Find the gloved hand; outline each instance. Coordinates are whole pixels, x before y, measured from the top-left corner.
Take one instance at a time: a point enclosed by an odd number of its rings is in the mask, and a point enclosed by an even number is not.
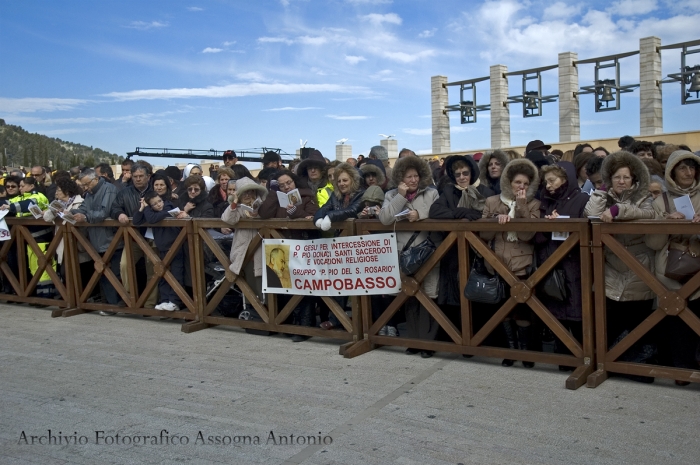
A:
[[[321,229],[322,225],[322,223],[323,219],[319,219],[315,222],[315,226],[320,229]]]
[[[323,231],[328,231],[331,227],[331,221],[329,217],[330,216],[325,216],[321,222],[321,224],[320,226]]]

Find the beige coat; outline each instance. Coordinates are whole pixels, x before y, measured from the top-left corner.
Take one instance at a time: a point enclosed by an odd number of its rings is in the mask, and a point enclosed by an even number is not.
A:
[[[494,218],[502,213],[508,215],[510,208],[501,200],[501,196],[511,200],[515,197],[511,185],[512,178],[520,171],[525,171],[530,179],[530,184],[526,197],[526,203],[516,204],[515,213],[515,218],[540,218],[540,201],[533,198],[539,186],[539,177],[537,167],[527,159],[517,159],[508,163],[503,170],[500,180],[501,194],[489,197],[485,201],[483,213],[483,218]],[[534,251],[534,246],[532,242],[536,232],[528,232],[516,231],[518,241],[512,242],[507,240],[508,232],[489,232],[480,232],[480,237],[489,243],[493,240],[493,249],[496,254],[516,276],[525,276],[533,265]],[[487,269],[493,273],[493,268],[486,262]]]
[[[654,214],[657,219],[663,219],[669,214],[676,212],[674,199],[688,194],[695,210],[700,213],[700,170],[696,170],[696,178],[695,185],[687,189],[681,189],[672,178],[671,174],[676,165],[684,159],[692,159],[700,164],[700,158],[691,152],[677,151],[672,153],[667,162],[665,178],[669,208],[667,212],[663,195],[656,198],[653,203]],[[670,235],[645,235],[646,245],[655,251],[655,275],[669,289],[680,289],[681,283],[664,276],[667,264],[668,245],[673,242],[687,247],[691,240],[694,242],[700,240],[700,235],[687,235],[674,234]],[[700,290],[691,295],[690,300],[700,299]]]
[[[392,174],[394,183],[398,185],[403,178],[406,171],[411,168],[417,169],[420,179],[416,197],[410,202],[404,197],[398,193],[398,189],[392,189],[386,193],[383,205],[378,215],[379,220],[386,225],[393,224],[396,220],[395,215],[408,208],[417,211],[420,220],[429,218],[430,207],[439,197],[438,191],[432,187],[428,187],[432,181],[432,176],[426,163],[415,157],[408,157],[395,166]],[[438,298],[439,262],[424,279],[422,289],[430,298]],[[435,232],[421,231],[413,242],[412,246],[421,244],[429,235],[437,247],[442,241],[442,234]],[[397,254],[401,251],[414,232],[402,231],[396,233],[397,241]]]
[[[601,168],[602,179],[606,186],[611,186],[612,168],[624,162],[629,168],[632,174],[637,177],[637,183],[629,190],[618,196],[610,189],[606,192],[601,190],[594,191],[584,211],[585,216],[599,216],[607,209],[614,205],[618,205],[619,213],[614,221],[622,221],[638,219],[653,219],[655,215],[652,205],[652,198],[648,190],[650,177],[646,166],[634,155],[628,152],[620,151],[606,157]],[[609,248],[605,247],[605,275],[606,297],[616,301],[632,301],[653,299],[655,295],[648,286],[617,257]],[[653,252],[645,243],[645,236],[641,234],[619,234],[614,237],[645,267],[650,271],[654,272]]]

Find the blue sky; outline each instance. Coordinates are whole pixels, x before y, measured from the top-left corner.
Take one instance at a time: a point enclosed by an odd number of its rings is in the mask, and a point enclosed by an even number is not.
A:
[[[511,71],[556,64],[558,52],[573,51],[582,59],[638,50],[640,37],[659,36],[663,45],[699,39],[700,0],[627,0],[607,2],[553,1],[393,1],[389,0],[149,1],[74,1],[0,0],[0,117],[27,130],[102,148],[122,155],[138,146],[201,149],[276,147],[293,154],[301,138],[333,160],[336,140],[347,137],[356,155],[379,143],[379,133],[396,135],[399,145],[425,154],[431,150],[430,77],[440,74],[454,81],[489,75],[489,65],[504,64]],[[595,114],[592,96],[581,96],[581,138],[639,134],[639,91],[623,95],[622,111]],[[556,102],[545,106],[543,117],[522,119],[518,107],[511,107],[511,144],[520,146],[535,138],[551,142],[558,139]],[[699,105],[680,106],[679,84],[664,85],[664,130],[670,132],[698,129]],[[478,124],[460,125],[455,113],[452,120],[452,150],[484,148],[490,146],[489,112],[482,112]],[[638,56],[622,60],[622,84],[639,83]],[[671,50],[662,52],[664,75],[679,71],[680,52]],[[543,75],[543,94],[557,94],[555,69]],[[593,65],[580,66],[580,86],[593,84]],[[519,77],[510,79],[510,96],[521,93]],[[488,86],[481,86],[480,103],[488,102]],[[458,99],[458,88],[452,88],[451,103]]]

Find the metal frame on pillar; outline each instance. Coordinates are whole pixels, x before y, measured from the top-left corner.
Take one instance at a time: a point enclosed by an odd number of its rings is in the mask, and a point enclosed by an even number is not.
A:
[[[452,111],[459,111],[461,124],[477,123],[477,112],[490,110],[490,104],[486,105],[477,105],[476,83],[491,79],[488,76],[464,81],[459,81],[445,84],[445,86],[460,86],[460,100],[459,104],[451,105],[446,106],[442,113],[446,114]]]
[[[620,109],[620,94],[632,92],[641,85],[640,84],[620,85],[620,59],[639,54],[639,50],[625,53],[596,58],[577,61],[575,65],[595,63],[595,74],[594,85],[581,87],[577,95],[594,94],[595,98],[595,112],[615,111]],[[600,79],[600,69],[615,68],[615,79]],[[608,104],[614,100],[615,106],[611,108]]]
[[[668,74],[667,79],[663,79],[659,84],[663,84],[673,82],[680,82],[681,86],[681,101],[682,105],[696,103],[700,103],[700,59],[697,60],[698,64],[689,66],[687,62],[686,57],[693,54],[700,53],[700,40],[693,41],[669,45],[660,47],[660,50],[671,49],[681,49],[681,60],[680,73]],[[693,99],[691,93],[696,93]]]
[[[559,94],[543,96],[542,91],[541,73],[549,70],[558,68],[558,65],[551,65],[549,66],[520,71],[506,73],[506,76],[522,76],[522,95],[508,96],[508,103],[522,103],[523,109],[523,118],[542,116],[542,104],[547,103],[556,102]],[[537,80],[537,90],[528,90],[528,81]]]

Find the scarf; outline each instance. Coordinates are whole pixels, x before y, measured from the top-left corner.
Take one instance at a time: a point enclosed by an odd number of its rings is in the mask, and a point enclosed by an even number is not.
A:
[[[467,208],[476,210],[483,211],[485,202],[485,198],[478,191],[474,185],[470,185],[464,188],[461,187],[455,184],[454,187],[463,193],[462,194],[457,206],[459,208]]]
[[[417,196],[418,194],[418,190],[414,191],[416,192],[410,193],[407,192],[405,197],[406,199],[409,203],[413,201]]]
[[[500,199],[509,209],[508,216],[511,218],[515,218],[516,199],[511,200],[506,198],[501,193]],[[507,242],[517,242],[518,240],[517,233],[513,231],[507,231]]]

